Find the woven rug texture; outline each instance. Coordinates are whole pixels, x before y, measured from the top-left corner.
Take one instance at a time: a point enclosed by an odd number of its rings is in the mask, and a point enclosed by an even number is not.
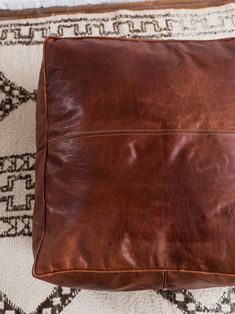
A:
[[[70,36],[111,36],[141,38],[172,39],[194,39],[201,40],[231,37],[235,37],[235,4],[229,4],[224,6],[190,10],[180,9],[171,9],[136,11],[121,10],[113,12],[97,13],[80,13],[28,19],[6,20],[0,22],[0,314],[54,314],[58,313],[69,314],[134,314],[235,313],[235,287],[229,287],[193,290],[171,291],[167,290],[157,291],[152,290],[133,292],[103,292],[62,288],[45,283],[33,278],[31,272],[33,260],[31,244],[32,226],[32,215],[34,203],[35,173],[35,123],[36,101],[38,79],[42,56],[42,44],[45,37],[49,35]]]

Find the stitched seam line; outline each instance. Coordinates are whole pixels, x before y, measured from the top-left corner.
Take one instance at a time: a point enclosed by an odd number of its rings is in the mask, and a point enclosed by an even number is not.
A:
[[[71,140],[78,138],[88,138],[103,137],[116,136],[137,135],[160,136],[167,135],[186,134],[203,135],[207,136],[214,135],[235,135],[235,131],[204,131],[179,130],[165,131],[161,130],[157,131],[151,130],[152,131],[144,130],[143,130],[121,131],[118,130],[114,132],[109,131],[91,132],[85,132],[74,136],[70,136],[47,141],[47,144],[51,144],[59,142],[63,142]],[[39,151],[47,146],[46,144],[45,144],[38,148],[37,152],[40,152]]]
[[[168,271],[164,271],[165,277],[164,275],[163,289],[165,289],[167,284]]]
[[[165,271],[163,271],[163,278],[162,289],[164,289],[165,283]]]
[[[172,43],[179,42],[177,43],[193,42],[197,43],[198,42],[206,42],[221,41],[225,41],[234,40],[235,38],[235,37],[222,38],[214,39],[196,40],[190,39],[192,40],[184,39],[185,40],[179,39],[168,39],[164,40],[160,39],[156,39],[136,38],[117,37],[111,36],[84,36],[72,37],[48,36],[47,39],[60,40],[68,40],[66,39],[73,40],[83,40],[92,39],[109,40],[137,42],[141,42],[158,43]]]
[[[101,270],[81,269],[69,269],[65,270],[61,270],[44,273],[36,274],[38,276],[47,276],[59,274],[64,273],[78,272],[83,273],[125,273],[130,272],[128,273],[141,272],[175,272],[192,273],[208,275],[219,275],[235,277],[235,273],[214,272],[206,271],[191,270],[183,269],[131,269],[121,270],[123,269],[117,270]],[[165,278],[166,281],[167,277],[165,274],[166,280]]]

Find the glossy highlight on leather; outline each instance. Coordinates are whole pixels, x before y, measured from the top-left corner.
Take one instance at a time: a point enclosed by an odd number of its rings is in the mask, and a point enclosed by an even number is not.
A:
[[[235,279],[235,124],[235,38],[203,41],[155,40],[92,37],[66,38],[48,37],[44,44],[44,55],[39,81],[36,118],[36,190],[33,220],[33,250],[34,256],[33,277],[58,285],[86,289],[96,289],[116,291],[150,289],[188,289],[235,285]]]

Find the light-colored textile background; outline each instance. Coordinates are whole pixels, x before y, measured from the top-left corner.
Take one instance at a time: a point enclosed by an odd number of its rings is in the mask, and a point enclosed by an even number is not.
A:
[[[42,53],[42,42],[46,35],[53,34],[64,36],[79,36],[84,35],[138,37],[168,39],[211,39],[235,36],[235,4],[220,7],[192,10],[177,10],[123,11],[89,14],[76,14],[10,21],[1,21],[0,26],[0,314],[54,314],[58,313],[67,314],[158,314],[235,313],[235,287],[173,292],[169,291],[155,291],[123,292],[119,293],[64,289],[34,279],[31,275],[31,269],[33,261],[31,245],[32,221],[32,214],[34,199],[35,144],[35,100]]]
[[[110,3],[114,3],[123,2],[124,0],[0,0],[0,9],[8,9],[15,10],[27,8],[52,7],[50,6],[71,6],[86,5],[93,4]],[[124,1],[127,2],[134,2],[137,0],[126,0]]]

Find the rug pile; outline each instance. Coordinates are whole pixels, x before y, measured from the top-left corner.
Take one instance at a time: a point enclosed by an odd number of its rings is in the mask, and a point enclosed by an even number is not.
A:
[[[45,37],[49,35],[66,36],[115,36],[140,38],[173,39],[198,39],[202,40],[229,37],[235,37],[235,4],[230,4],[219,7],[189,10],[174,9],[135,11],[122,10],[102,13],[58,15],[47,17],[0,21],[0,28],[0,314],[97,314],[135,314],[230,313],[235,313],[235,287],[216,288],[203,290],[161,291],[122,292],[118,293],[79,290],[57,287],[34,279],[31,275],[31,269],[33,261],[31,245],[32,225],[32,213],[34,204],[35,172],[35,103],[37,91],[38,78],[42,55],[42,44]]]

